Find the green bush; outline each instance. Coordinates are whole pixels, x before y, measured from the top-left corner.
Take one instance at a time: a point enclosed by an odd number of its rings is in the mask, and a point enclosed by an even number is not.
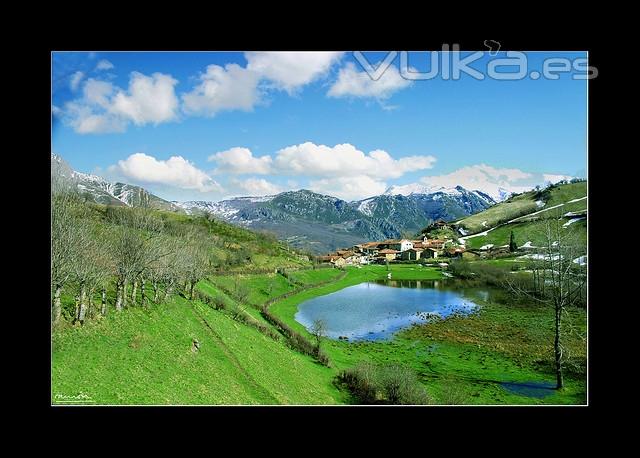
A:
[[[398,364],[378,365],[367,362],[362,362],[355,367],[345,371],[339,376],[339,381],[346,385],[359,404],[421,405],[430,404],[431,400],[424,387],[419,381],[415,373],[410,369]]]

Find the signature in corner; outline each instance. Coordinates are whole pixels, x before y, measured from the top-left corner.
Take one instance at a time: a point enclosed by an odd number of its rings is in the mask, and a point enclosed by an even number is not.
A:
[[[53,399],[57,401],[68,402],[94,402],[90,395],[85,393],[81,392],[79,394],[73,395],[66,394],[56,393]]]

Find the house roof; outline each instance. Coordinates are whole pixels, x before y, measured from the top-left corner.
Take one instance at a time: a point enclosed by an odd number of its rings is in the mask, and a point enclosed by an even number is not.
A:
[[[381,254],[396,254],[400,251],[389,249],[384,249],[378,252]]]
[[[406,250],[407,251],[421,252],[424,251],[424,250],[420,248],[414,248],[416,247]]]

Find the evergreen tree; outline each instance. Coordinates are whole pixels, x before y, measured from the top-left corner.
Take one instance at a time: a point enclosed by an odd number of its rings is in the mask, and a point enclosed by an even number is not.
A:
[[[510,252],[514,252],[517,251],[518,248],[516,243],[515,240],[513,231],[511,231],[510,236],[509,248]]]

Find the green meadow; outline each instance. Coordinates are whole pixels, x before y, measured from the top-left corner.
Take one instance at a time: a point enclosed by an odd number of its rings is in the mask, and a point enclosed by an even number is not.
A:
[[[330,367],[326,367],[286,345],[283,339],[275,340],[232,318],[228,312],[216,310],[202,303],[175,296],[167,303],[129,309],[122,313],[111,312],[105,317],[80,327],[68,326],[54,333],[52,348],[52,399],[54,403],[69,404],[69,396],[89,396],[85,404],[345,404],[351,403],[350,395],[335,382],[336,375],[362,361],[381,363],[399,363],[415,370],[435,404],[581,404],[585,402],[586,385],[583,372],[568,372],[566,388],[542,399],[514,394],[504,389],[500,382],[552,381],[552,312],[543,308],[478,301],[481,311],[469,317],[448,319],[403,330],[391,341],[353,342],[323,339],[322,348],[330,357]],[[439,268],[411,265],[391,265],[388,272],[385,266],[349,267],[342,279],[295,294],[271,305],[270,310],[288,325],[308,338],[313,337],[294,318],[298,304],[313,297],[330,293],[362,282],[385,278],[390,271],[395,280],[431,280],[444,278]],[[255,319],[266,324],[257,307],[260,302],[293,289],[281,274],[245,275],[242,282],[252,290],[251,301],[255,306],[243,307]],[[222,285],[233,291],[234,277],[213,277],[198,283],[198,289],[211,296],[221,296],[229,305],[235,301],[216,285]],[[293,272],[305,285],[335,279],[341,273],[336,268]],[[581,339],[571,336],[569,344],[577,362],[585,355],[586,347]],[[585,311],[573,310],[571,318],[578,330],[584,331],[586,323]],[[266,292],[265,287],[275,281],[277,286]],[[199,350],[193,350],[194,340],[199,341]]]

